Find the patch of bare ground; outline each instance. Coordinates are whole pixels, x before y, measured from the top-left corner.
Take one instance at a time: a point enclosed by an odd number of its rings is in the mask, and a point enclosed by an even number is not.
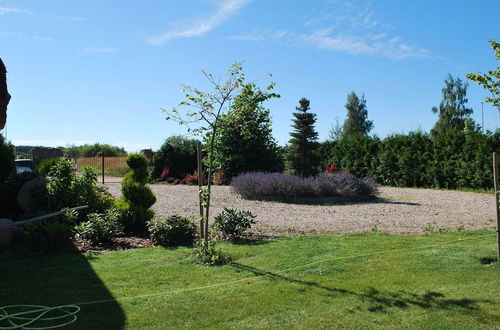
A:
[[[92,244],[89,240],[81,239],[77,239],[73,241],[74,248],[79,252],[92,253],[96,253],[108,251],[124,250],[138,248],[145,248],[153,246],[152,240],[148,237],[137,237],[131,236],[129,237],[120,237],[112,238],[110,242],[108,242],[97,244]]]
[[[231,190],[230,186],[213,186],[211,214],[216,215],[226,207],[250,211],[257,216],[253,230],[254,234],[270,236],[303,233],[346,233],[378,231],[396,234],[419,234],[441,230],[467,230],[492,229],[495,225],[495,212],[494,195],[468,192],[426,189],[382,187],[380,199],[366,201],[347,202],[334,199],[308,200],[304,203],[290,202],[245,200]],[[153,184],[151,188],[156,195],[157,201],[153,208],[159,217],[175,214],[189,216],[198,214],[198,190],[197,186]],[[109,184],[110,192],[116,196],[120,196],[120,184]]]

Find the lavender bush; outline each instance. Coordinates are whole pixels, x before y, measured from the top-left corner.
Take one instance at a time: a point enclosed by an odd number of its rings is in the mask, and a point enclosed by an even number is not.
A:
[[[280,173],[250,172],[234,177],[231,184],[234,191],[243,197],[249,199],[274,198],[311,197],[329,197],[338,196],[350,198],[360,198],[374,196],[378,195],[378,188],[376,183],[371,177],[359,178],[347,172],[326,173],[322,173],[317,176],[304,178],[293,175]]]

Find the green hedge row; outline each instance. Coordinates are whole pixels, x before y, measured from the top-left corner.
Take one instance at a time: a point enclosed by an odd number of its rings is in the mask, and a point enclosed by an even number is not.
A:
[[[451,189],[462,188],[474,188],[491,189],[493,185],[492,162],[492,152],[500,152],[500,129],[494,133],[466,132],[457,132],[435,137],[421,132],[412,132],[407,135],[391,135],[382,140],[376,137],[354,136],[337,141],[323,142],[319,151],[323,164],[335,163],[338,170],[346,170],[358,176],[371,176],[379,183],[383,185],[406,187],[426,187]]]

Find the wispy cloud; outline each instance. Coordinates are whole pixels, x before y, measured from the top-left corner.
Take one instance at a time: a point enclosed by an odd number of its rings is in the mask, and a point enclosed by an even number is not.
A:
[[[360,55],[379,56],[394,59],[421,58],[427,58],[432,56],[432,52],[425,49],[403,43],[399,37],[389,38],[384,34],[379,34],[370,36],[333,34],[331,29],[321,29],[310,33],[297,36],[297,41],[304,46],[308,46],[320,49],[341,52],[354,55]]]
[[[52,16],[52,19],[59,21],[66,22],[73,22],[80,23],[86,21],[87,19],[82,17],[76,16]]]
[[[85,47],[81,49],[81,54],[85,55],[92,54],[99,54],[97,53],[104,54],[113,54],[117,52],[117,50],[116,48],[108,47]]]
[[[260,41],[276,42],[295,47],[306,47],[355,55],[376,56],[398,60],[412,58],[424,59],[436,56],[431,51],[402,41],[402,37],[390,35],[391,26],[383,23],[376,19],[375,11],[368,6],[359,1],[328,1],[328,9],[323,8],[315,17],[306,21],[303,26],[310,31],[302,32],[272,31],[271,30],[255,31],[249,34],[233,35],[228,38],[234,40],[261,42]]]
[[[46,36],[34,35],[17,32],[0,32],[0,38],[5,38],[24,39],[30,39],[40,41],[52,41],[53,39],[52,37]]]
[[[171,40],[179,38],[188,38],[202,35],[209,32],[238,13],[240,10],[252,0],[225,0],[220,2],[214,13],[206,17],[193,21],[179,28],[173,28],[159,35],[150,37],[146,39],[147,42],[153,45],[159,46],[164,44]]]
[[[32,14],[33,12],[29,10],[21,9],[17,8],[1,7],[0,8],[0,15],[8,14],[12,13],[17,14]]]

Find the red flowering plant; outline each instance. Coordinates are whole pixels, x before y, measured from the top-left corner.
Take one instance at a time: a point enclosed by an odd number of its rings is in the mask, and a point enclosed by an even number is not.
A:
[[[332,162],[330,165],[325,165],[324,167],[326,172],[329,173],[333,173],[335,171],[336,167],[335,163]]]

